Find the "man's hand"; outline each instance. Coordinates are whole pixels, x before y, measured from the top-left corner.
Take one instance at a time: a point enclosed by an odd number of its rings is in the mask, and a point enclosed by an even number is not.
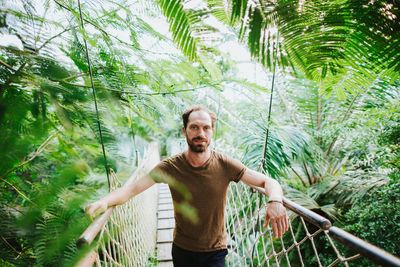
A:
[[[283,198],[283,194],[282,189],[280,185],[277,181],[262,174],[253,170],[247,169],[240,180],[252,186],[264,188],[266,194],[271,202],[267,206],[264,228],[271,222],[273,233],[275,238],[281,237],[288,229],[288,221],[285,208],[281,202]]]
[[[107,202],[101,199],[99,200],[94,202],[90,204],[85,207],[85,214],[86,212],[89,216],[94,217],[106,211],[108,207],[108,206]]]
[[[267,226],[271,221],[271,226],[273,231],[274,237],[277,238],[281,237],[288,229],[288,220],[286,212],[286,208],[284,207],[282,203],[276,202],[272,202],[268,204],[266,212],[264,227],[268,227]]]

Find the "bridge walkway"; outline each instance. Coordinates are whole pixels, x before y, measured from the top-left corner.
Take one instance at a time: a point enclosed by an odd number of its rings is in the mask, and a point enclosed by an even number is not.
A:
[[[172,199],[170,191],[168,185],[160,183],[161,184],[157,184],[158,188],[158,200],[157,223],[157,246],[156,244],[157,254],[158,266],[163,267],[173,267],[171,252],[173,236],[173,231],[175,224],[174,213]]]

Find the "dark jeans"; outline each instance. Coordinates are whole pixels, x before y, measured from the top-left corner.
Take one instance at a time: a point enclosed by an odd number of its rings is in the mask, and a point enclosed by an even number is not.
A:
[[[172,246],[172,255],[174,267],[225,267],[225,257],[228,253],[227,249],[220,250],[208,252],[195,252],[186,250],[179,247],[174,244]]]

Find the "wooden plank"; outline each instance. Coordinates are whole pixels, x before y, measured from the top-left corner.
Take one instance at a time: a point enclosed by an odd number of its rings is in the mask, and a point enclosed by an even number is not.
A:
[[[157,222],[157,229],[170,229],[175,227],[175,222],[174,218],[168,218],[164,219],[159,219]]]
[[[160,190],[165,191],[170,191],[169,188],[170,187],[166,184],[163,184],[162,183],[158,184],[158,186],[159,192]]]
[[[158,194],[170,194],[170,189],[168,188],[159,188],[158,192],[160,193]]]
[[[173,210],[168,210],[164,211],[160,210],[162,211],[158,211],[158,219],[173,218],[174,218],[174,214]]]
[[[161,244],[157,244],[157,260],[160,261],[171,261],[172,259],[171,251],[172,247],[172,243],[159,243]]]
[[[172,198],[160,198],[158,203],[160,204],[164,204],[171,203],[172,205]]]
[[[162,203],[158,205],[158,209],[159,211],[164,210],[173,210],[173,205],[170,203]]]
[[[157,231],[157,243],[173,242],[173,229],[162,229]]]
[[[166,261],[164,262],[160,262],[158,263],[158,267],[173,267],[173,262],[171,261]]]
[[[161,187],[159,188],[159,192],[170,192],[170,190],[168,186],[164,187]]]

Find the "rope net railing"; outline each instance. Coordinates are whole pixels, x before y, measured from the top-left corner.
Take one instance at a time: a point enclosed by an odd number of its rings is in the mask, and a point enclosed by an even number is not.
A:
[[[284,205],[288,208],[289,224],[289,229],[282,238],[274,239],[271,227],[263,227],[267,202],[263,189],[257,188],[252,189],[242,183],[232,183],[229,189],[226,210],[226,226],[228,234],[228,245],[229,253],[227,257],[227,266],[360,266],[356,260],[365,257],[375,263],[385,266],[400,266],[400,260],[392,255],[332,225],[327,219],[285,198]]]
[[[90,243],[97,235],[99,242],[97,248],[90,253],[80,262],[79,266],[92,266],[94,262],[98,266],[149,266],[149,259],[154,258],[155,254],[157,223],[157,187],[153,186],[144,192],[133,198],[123,205],[118,206],[114,208],[110,208],[98,218],[92,224],[82,235],[77,244]],[[140,159],[138,168],[130,179],[136,180],[149,172],[159,161],[159,157],[157,144],[152,143],[144,154],[144,158]],[[110,190],[112,191],[121,186],[121,182],[112,170],[110,173]]]

